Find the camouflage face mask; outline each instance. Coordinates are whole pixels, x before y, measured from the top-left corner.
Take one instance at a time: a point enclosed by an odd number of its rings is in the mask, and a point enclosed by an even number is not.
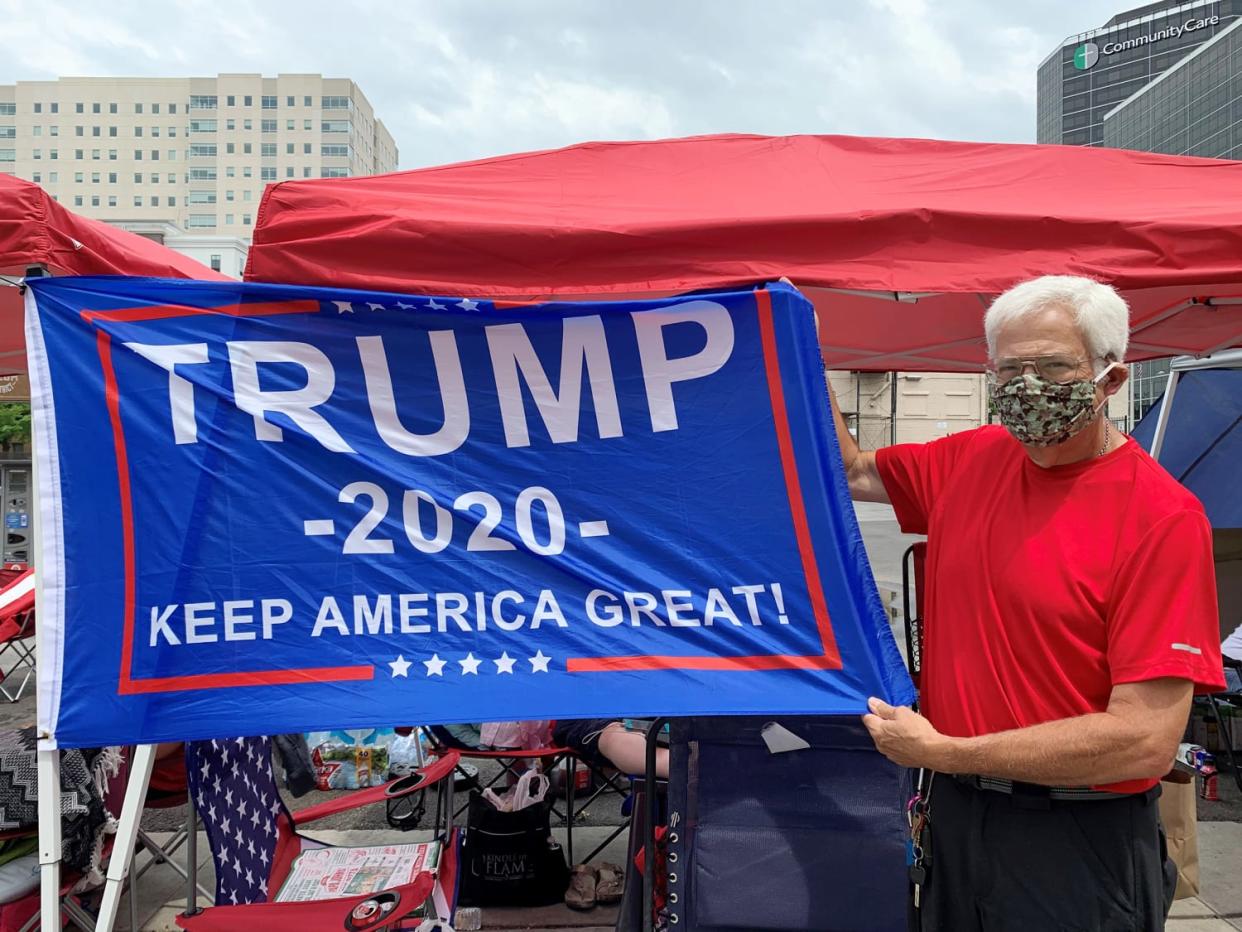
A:
[[[990,388],[990,410],[1020,443],[1035,446],[1052,446],[1065,442],[1086,427],[1098,411],[1095,401],[1096,386],[1116,363],[1112,363],[1094,379],[1057,383],[1048,380],[1035,373],[1023,373],[1001,384],[993,384]]]

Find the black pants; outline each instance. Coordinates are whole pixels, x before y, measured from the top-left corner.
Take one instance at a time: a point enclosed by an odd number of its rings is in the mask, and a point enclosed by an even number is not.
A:
[[[1144,794],[1109,800],[1059,801],[975,789],[945,774],[937,774],[932,783],[929,833],[931,857],[918,911],[911,906],[911,929],[920,932],[1161,932],[1172,901],[1177,872],[1167,857],[1165,838],[1158,814],[1158,788]]]

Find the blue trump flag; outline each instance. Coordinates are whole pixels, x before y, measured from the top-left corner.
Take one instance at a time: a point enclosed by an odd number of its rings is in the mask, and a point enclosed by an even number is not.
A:
[[[31,281],[26,312],[41,500],[40,728],[62,746],[118,744],[388,724],[669,714],[862,714],[868,695],[908,704],[913,694],[875,590],[843,478],[809,302],[787,286],[637,302],[532,305],[286,286],[112,278]]]

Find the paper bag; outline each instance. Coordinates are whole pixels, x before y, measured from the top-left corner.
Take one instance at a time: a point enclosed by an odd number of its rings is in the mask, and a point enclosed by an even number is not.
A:
[[[1199,892],[1199,863],[1197,838],[1196,782],[1171,782],[1167,779],[1161,782],[1162,795],[1159,800],[1160,816],[1166,832],[1169,858],[1176,864],[1178,875],[1175,900],[1196,896]]]

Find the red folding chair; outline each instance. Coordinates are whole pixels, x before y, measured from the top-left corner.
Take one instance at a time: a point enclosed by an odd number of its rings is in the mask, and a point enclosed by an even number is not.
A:
[[[291,814],[279,795],[271,763],[271,741],[263,737],[187,743],[186,754],[190,793],[209,842],[216,867],[216,906],[176,917],[183,929],[222,932],[262,929],[268,932],[305,932],[322,929],[413,929],[425,919],[411,917],[422,907],[432,922],[451,923],[456,896],[457,838],[452,825],[452,775],[460,757],[450,751],[410,775],[378,787],[360,790]],[[420,794],[434,786],[439,788],[443,810],[450,814],[438,840],[442,846],[436,867],[418,870],[408,880],[384,889],[347,889],[346,894],[283,902],[278,899],[299,855],[332,848],[300,832],[305,825],[325,817],[367,805]],[[382,859],[391,845],[349,849],[360,857]]]
[[[0,692],[12,703],[21,698],[30,679],[36,672],[33,637],[35,632],[35,578],[33,569],[18,570],[0,569]],[[26,672],[15,689],[9,684],[23,666]]]

